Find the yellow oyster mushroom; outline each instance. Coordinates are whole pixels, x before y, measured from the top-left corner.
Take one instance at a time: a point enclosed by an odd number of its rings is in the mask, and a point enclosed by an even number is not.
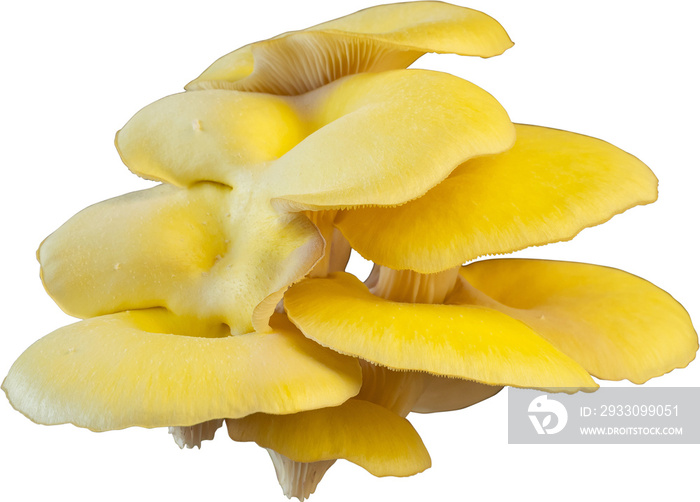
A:
[[[316,481],[334,458],[347,458],[379,475],[390,458],[393,475],[406,475],[426,468],[427,452],[404,416],[410,411],[427,412],[457,409],[490,397],[509,381],[541,385],[539,368],[557,384],[590,383],[589,373],[641,380],[686,363],[697,348],[697,338],[681,308],[655,289],[624,277],[591,270],[586,292],[577,290],[578,276],[568,268],[542,267],[541,282],[528,279],[541,268],[474,264],[457,271],[458,257],[500,252],[564,239],[629,207],[655,199],[655,178],[639,163],[611,147],[576,150],[582,138],[561,136],[561,144],[574,143],[562,166],[536,160],[556,152],[521,146],[529,126],[517,126],[517,146],[502,155],[515,139],[506,116],[485,93],[428,72],[379,72],[405,67],[427,50],[491,56],[511,45],[498,23],[481,14],[432,1],[381,7],[247,47],[223,58],[187,87],[191,96],[166,98],[143,111],[120,132],[116,143],[125,162],[137,174],[173,184],[106,202],[84,211],[41,245],[40,256],[45,286],[67,312],[93,318],[57,331],[28,350],[6,381],[7,394],[44,396],[41,405],[29,399],[21,404],[41,416],[52,397],[74,403],[92,397],[108,430],[120,423],[174,425],[177,444],[190,446],[211,436],[226,416],[230,436],[285,453],[270,452],[281,478],[300,467],[311,470],[293,482]],[[287,286],[307,274],[344,266],[328,249],[334,239],[342,240],[334,221],[364,254],[375,254],[374,242],[362,243],[364,217],[396,237],[381,264],[369,292],[354,280],[321,279],[333,289],[319,320],[308,314],[311,337],[348,347],[347,352],[409,370],[389,371],[361,360],[363,387],[359,389],[358,362],[307,340],[278,316],[267,319]],[[606,295],[614,309],[629,315],[652,314],[655,331],[636,340],[598,311],[597,293],[607,287],[623,296],[639,286],[641,305],[631,307]],[[485,197],[472,203],[488,211],[459,211],[444,225],[417,219],[410,233],[399,220],[435,204],[440,217],[459,193]],[[363,317],[358,324],[369,336],[353,341],[346,331],[321,334],[317,325],[334,328],[347,303],[384,321],[381,325]],[[146,420],[138,420],[129,391],[143,392],[144,374],[155,380]],[[468,357],[416,365],[408,356],[436,354],[449,345]],[[501,192],[488,183],[497,172],[507,179],[513,164],[525,169]],[[300,290],[303,319],[307,286],[312,303],[322,301],[307,280],[289,291],[288,304]],[[520,368],[486,364],[494,340],[494,353],[524,363]],[[245,395],[228,385],[233,378],[259,378],[262,390],[251,383]],[[547,199],[545,176],[556,177],[568,189]],[[517,279],[537,285],[530,304],[526,293],[512,294]],[[659,347],[659,331],[674,326],[673,348]],[[157,357],[171,350],[174,356],[193,364],[172,366]],[[469,93],[454,111],[446,103],[448,93]],[[93,374],[112,387],[124,381],[127,392],[109,394]],[[438,253],[415,236],[432,230]],[[222,356],[245,357],[239,367],[220,364]],[[210,385],[198,396],[190,385],[195,379]],[[484,369],[489,385],[467,379]],[[630,353],[608,369],[620,346]],[[604,178],[583,158],[607,167]],[[266,374],[279,359],[293,364]],[[143,349],[142,359],[117,356]],[[53,393],[46,397],[34,369]],[[408,342],[409,353],[396,355],[402,341]],[[314,390],[316,384],[336,391],[328,395]],[[263,405],[255,399],[257,393],[273,397]],[[452,328],[443,341],[438,324]],[[49,381],[58,367],[67,377]],[[625,321],[624,327],[639,329],[640,321]],[[578,341],[589,335],[595,351]],[[174,397],[175,410],[159,402]],[[109,406],[133,404],[111,414]],[[563,285],[553,279],[560,273],[569,278]],[[556,135],[538,127],[534,136]],[[296,487],[302,498],[312,486]],[[75,361],[82,379],[71,376]],[[202,412],[210,398],[214,412]],[[406,303],[447,303],[451,305],[410,305]],[[80,418],[91,413],[76,405]],[[595,352],[612,349],[605,359]],[[386,337],[372,336],[378,326]],[[499,217],[490,225],[489,210]],[[389,316],[406,318],[395,325]],[[359,391],[357,398],[335,406]],[[281,99],[255,92],[282,94]],[[501,202],[507,192],[511,207]]]
[[[69,423],[96,431],[112,430],[135,426],[146,427],[190,426],[226,418],[237,418],[259,412],[278,414],[338,405],[358,393],[362,374],[357,361],[321,347],[307,339],[282,315],[273,317],[271,333],[252,333],[234,336],[226,326],[219,323],[177,316],[161,308],[129,311],[91,318],[62,328],[39,340],[24,352],[12,366],[2,386],[13,406],[35,422],[49,425]],[[184,441],[191,447],[199,440]]]
[[[458,285],[446,301],[452,304],[482,306],[505,314],[524,323],[557,348],[577,361],[591,374],[601,379],[612,380],[626,379],[639,384],[677,368],[683,368],[693,360],[698,349],[698,336],[685,309],[669,294],[645,280],[617,269],[581,263],[526,259],[496,259],[476,262],[461,268]]]
[[[492,309],[475,306],[435,305],[392,302],[372,295],[365,285],[352,275],[338,272],[326,278],[305,280],[291,287],[285,297],[285,307],[291,320],[311,339],[336,351],[396,370],[411,370],[475,381],[491,385],[575,390],[598,387],[586,371],[579,365],[521,322]]]
[[[513,44],[499,23],[482,12],[441,2],[424,1],[383,5],[368,8],[347,16],[302,30],[285,33],[271,39],[250,44],[220,58],[198,77],[186,86],[186,90],[225,89],[291,95],[302,94],[348,75],[405,68],[425,53],[432,52],[488,57],[499,55]]]
[[[363,205],[397,205],[420,196],[443,180],[461,163],[472,157],[501,152],[511,147],[515,139],[514,127],[500,104],[489,94],[471,83],[447,74],[423,70],[396,70],[373,74],[354,75],[305,94],[291,97],[221,90],[190,92],[170,96],[144,108],[131,119],[117,135],[116,144],[125,164],[139,176],[188,187],[205,180],[256,193],[264,193],[282,210],[338,209]]]
[[[323,252],[323,240],[314,226],[302,215],[279,214],[263,201],[253,202],[227,187],[211,183],[202,183],[187,189],[165,184],[98,203],[78,213],[43,242],[38,253],[43,281],[47,291],[63,310],[76,317],[87,318],[134,309],[164,307],[179,315],[195,317],[226,324],[233,334],[247,333],[253,330],[252,313],[264,299],[302,277],[312,268]]]
[[[637,205],[656,201],[658,181],[650,169],[637,158],[601,140],[569,132],[542,127],[516,124],[516,143],[507,152],[470,159],[454,170],[448,178],[421,197],[396,208],[369,207],[339,212],[334,222],[352,247],[365,257],[382,266],[396,270],[407,269],[429,274],[455,267],[484,255],[508,253],[528,247],[571,239],[583,229],[603,223],[615,215]]]
[[[236,441],[252,441],[267,449],[275,465],[278,478],[288,497],[294,496],[302,500],[311,494],[327,469],[338,459],[345,459],[362,467],[375,476],[410,476],[429,468],[431,464],[429,455],[420,437],[408,421],[383,407],[360,399],[351,399],[339,406],[286,415],[255,414],[239,419],[227,419],[226,423],[230,437]],[[294,464],[303,466],[301,470],[293,468]]]

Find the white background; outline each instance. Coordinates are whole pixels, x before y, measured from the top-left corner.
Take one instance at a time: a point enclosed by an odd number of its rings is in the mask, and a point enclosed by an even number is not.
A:
[[[0,377],[5,375],[15,358],[36,339],[70,321],[43,292],[34,253],[42,239],[81,208],[101,200],[150,185],[123,167],[113,146],[114,134],[138,109],[163,96],[175,93],[218,57],[246,43],[332,19],[370,5],[370,1],[315,2],[311,1],[81,2],[65,0],[60,2],[9,2],[3,7],[0,29],[3,75],[0,80],[2,193],[2,317],[5,326],[0,343]],[[653,281],[681,301],[696,321],[700,318],[699,271],[697,258],[699,97],[697,22],[700,4],[692,1],[588,1],[584,2],[475,0],[460,3],[486,12],[501,22],[517,45],[502,56],[488,60],[447,56],[426,56],[418,66],[453,72],[487,89],[505,106],[514,121],[566,129],[606,139],[644,160],[660,178],[659,202],[629,211],[600,227],[583,231],[574,241],[527,250],[517,255],[589,262],[618,267]],[[433,468],[409,479],[376,478],[348,462],[338,462],[322,482],[313,501],[393,500],[549,500],[670,500],[692,498],[697,489],[697,445],[638,445],[520,446],[507,444],[505,391],[484,404],[459,412],[410,417],[432,455]],[[179,451],[165,430],[129,430],[97,434],[71,426],[38,426],[14,411],[3,397],[0,401],[1,442],[0,497],[6,500],[258,500],[283,501],[268,455],[255,445],[232,443],[222,431],[201,450]],[[700,386],[700,363],[647,383],[658,386]]]

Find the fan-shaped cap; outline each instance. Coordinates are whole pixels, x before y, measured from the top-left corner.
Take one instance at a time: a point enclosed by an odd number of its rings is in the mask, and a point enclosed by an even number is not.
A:
[[[421,472],[431,466],[430,457],[419,435],[407,420],[380,406],[364,400],[351,399],[341,405],[287,415],[254,414],[237,420],[226,420],[230,437],[237,441],[254,441],[260,446],[274,450],[296,462],[313,462],[336,459],[346,459],[362,467],[376,476],[408,476]]]
[[[693,360],[698,349],[698,338],[687,312],[669,294],[643,279],[616,269],[588,264],[541,260],[497,259],[476,262],[460,269],[462,282],[449,299],[450,303],[482,306],[495,309],[523,322],[560,350],[577,361],[594,376],[610,380],[628,379],[636,384],[686,365]]]
[[[252,333],[234,336],[222,325],[174,315],[164,309],[147,309],[97,317],[64,327],[44,337],[28,348],[13,365],[2,386],[13,406],[35,422],[49,425],[70,423],[96,431],[112,430],[133,426],[150,427],[187,426],[219,418],[245,416],[257,412],[286,413],[337,405],[358,393],[361,382],[361,371],[357,361],[323,348],[304,337],[282,315],[273,317],[273,332],[265,334]]]
[[[271,207],[267,198],[254,200],[247,194],[211,183],[201,183],[188,189],[166,185],[128,194],[96,204],[78,213],[44,241],[38,253],[45,287],[54,300],[70,315],[86,318],[132,309],[164,307],[180,315],[188,315],[227,324],[235,334],[253,331],[252,312],[263,300],[302,277],[311,269],[323,252],[323,242],[316,228],[303,215],[280,214]]]
[[[366,258],[393,269],[410,269],[425,273],[432,273],[454,267],[483,255],[507,253],[530,246],[571,239],[584,228],[599,224],[636,205],[656,201],[658,181],[653,173],[637,158],[601,140],[564,131],[534,126],[516,125],[516,143],[510,150],[469,160],[454,170],[448,178],[421,197],[396,208],[369,207],[340,212],[334,222],[354,248]]]
[[[249,91],[288,95],[302,94],[348,75],[364,72],[376,72],[405,68],[425,53],[432,52],[488,57],[501,54],[513,44],[499,23],[482,12],[440,2],[409,2],[372,7],[341,18],[299,31],[289,32],[270,39],[245,46],[219,59],[197,78],[186,86],[186,90],[221,89]]]
[[[201,181],[211,181],[261,194],[266,193],[279,209],[294,211],[343,208],[361,205],[397,205],[420,196],[447,177],[457,166],[469,158],[503,151],[511,147],[515,139],[515,130],[505,111],[493,97],[473,84],[447,74],[421,70],[398,70],[379,74],[354,75],[303,96],[287,97],[217,90],[173,95],[146,107],[134,116],[117,135],[116,143],[125,164],[138,175],[183,186],[190,186]]]
[[[355,277],[345,273],[335,273],[324,279],[306,279],[290,288],[285,297],[285,307],[291,320],[308,337],[341,353],[354,356],[394,369],[425,371],[437,375],[456,377],[493,385],[558,389],[570,392],[598,387],[586,371],[575,361],[560,351],[521,322],[493,309],[477,306],[414,304],[391,302],[375,296]]]

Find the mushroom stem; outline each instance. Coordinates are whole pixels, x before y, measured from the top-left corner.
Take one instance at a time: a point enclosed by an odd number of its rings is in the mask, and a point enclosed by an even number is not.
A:
[[[326,244],[324,255],[308,275],[314,278],[327,276],[330,273],[337,271],[344,271],[349,259],[351,250],[350,245],[339,230],[334,227],[334,221],[337,213],[336,209],[326,211],[306,211],[305,214],[319,230]]]
[[[395,371],[360,359],[363,376],[363,382],[361,390],[357,398],[378,404],[394,412],[402,417],[406,417],[413,408],[425,390],[426,384],[425,373],[410,371]]]
[[[201,448],[201,442],[204,440],[212,440],[217,429],[221,427],[223,423],[223,419],[217,419],[190,426],[183,426],[169,427],[168,432],[173,435],[173,439],[181,449],[185,447],[191,449],[195,447]]]
[[[271,457],[279,483],[283,490],[284,495],[289,498],[296,497],[302,502],[314,492],[318,484],[327,470],[334,464],[335,460],[327,460],[312,462],[300,462],[294,461],[283,455],[271,449],[266,449]]]
[[[331,247],[329,257],[329,264],[328,273],[339,271],[344,271],[349,261],[352,249],[348,241],[338,229],[334,227],[331,243]]]
[[[410,270],[395,270],[380,265],[376,283],[371,286],[370,291],[375,295],[393,301],[408,303],[420,303],[441,304],[456,285],[460,267],[456,267],[432,274],[424,274]]]

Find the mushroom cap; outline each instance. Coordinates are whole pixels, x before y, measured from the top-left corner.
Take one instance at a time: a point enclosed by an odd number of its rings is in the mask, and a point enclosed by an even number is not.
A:
[[[313,90],[345,76],[362,72],[375,72],[405,68],[426,52],[449,53],[486,57],[497,56],[513,45],[505,31],[497,21],[482,12],[440,2],[411,2],[376,6],[299,31],[285,33],[271,39],[250,44],[222,57],[186,86],[186,90],[223,89],[259,92],[286,95],[296,95]]]
[[[685,367],[693,360],[698,349],[698,336],[685,309],[669,294],[645,280],[617,269],[581,263],[526,259],[495,259],[476,262],[460,269],[462,281],[447,301],[454,304],[482,306],[497,310],[523,322],[564,353],[573,358],[595,377],[608,380],[628,379],[639,384],[677,368]]]
[[[324,242],[314,225],[303,215],[278,213],[269,205],[269,199],[250,200],[248,194],[212,183],[201,183],[188,189],[165,185],[117,197],[91,206],[78,213],[45,240],[38,251],[43,283],[47,291],[63,310],[73,316],[86,318],[133,309],[164,307],[179,315],[187,315],[227,324],[235,335],[253,331],[252,315],[256,307],[268,297],[305,275],[322,255]],[[271,309],[264,319],[266,325]]]
[[[289,413],[339,404],[358,393],[361,382],[361,370],[357,361],[321,347],[306,338],[283,316],[275,315],[272,323],[273,331],[265,334],[253,333],[232,336],[225,326],[172,314],[164,309],[145,309],[96,317],[60,328],[31,345],[14,363],[2,385],[13,407],[35,422],[48,425],[68,423],[98,431],[120,429],[132,426],[148,427],[187,426],[219,418],[245,416],[256,412]]]
[[[431,466],[430,457],[419,435],[407,420],[381,406],[359,399],[351,399],[340,405],[287,415],[254,414],[237,420],[226,419],[229,435],[235,441],[253,441],[262,447],[271,449],[297,462],[315,462],[324,460],[345,459],[362,467],[375,476],[409,476],[423,471]]]
[[[516,125],[516,142],[512,148],[502,153],[472,158],[455,169],[447,179],[430,190],[423,196],[398,207],[368,207],[339,212],[335,222],[353,248],[366,258],[392,269],[410,269],[425,273],[433,273],[463,264],[480,256],[513,252],[526,247],[571,239],[583,229],[603,223],[613,216],[639,204],[647,204],[656,200],[658,181],[650,169],[635,157],[603,141],[586,136],[559,130],[527,125]]]
[[[578,363],[563,353],[523,323],[494,309],[472,305],[451,305],[417,304],[393,302],[372,295],[363,283],[350,274],[337,272],[324,279],[306,279],[292,286],[285,295],[285,307],[290,319],[306,336],[323,345],[344,354],[355,356],[392,369],[424,371],[436,375],[456,377],[492,385],[543,388],[572,392],[583,389],[594,390],[598,386]]]
[[[123,161],[134,172],[144,177],[183,186],[191,186],[202,181],[210,181],[262,195],[267,194],[278,210],[291,211],[347,208],[362,205],[394,206],[419,197],[446,178],[457,166],[472,157],[501,152],[511,147],[515,139],[515,130],[506,112],[492,96],[475,85],[448,74],[422,70],[396,70],[375,74],[353,75],[301,96],[286,97],[220,90],[181,93],[160,100],[139,111],[117,135],[116,144]]]

